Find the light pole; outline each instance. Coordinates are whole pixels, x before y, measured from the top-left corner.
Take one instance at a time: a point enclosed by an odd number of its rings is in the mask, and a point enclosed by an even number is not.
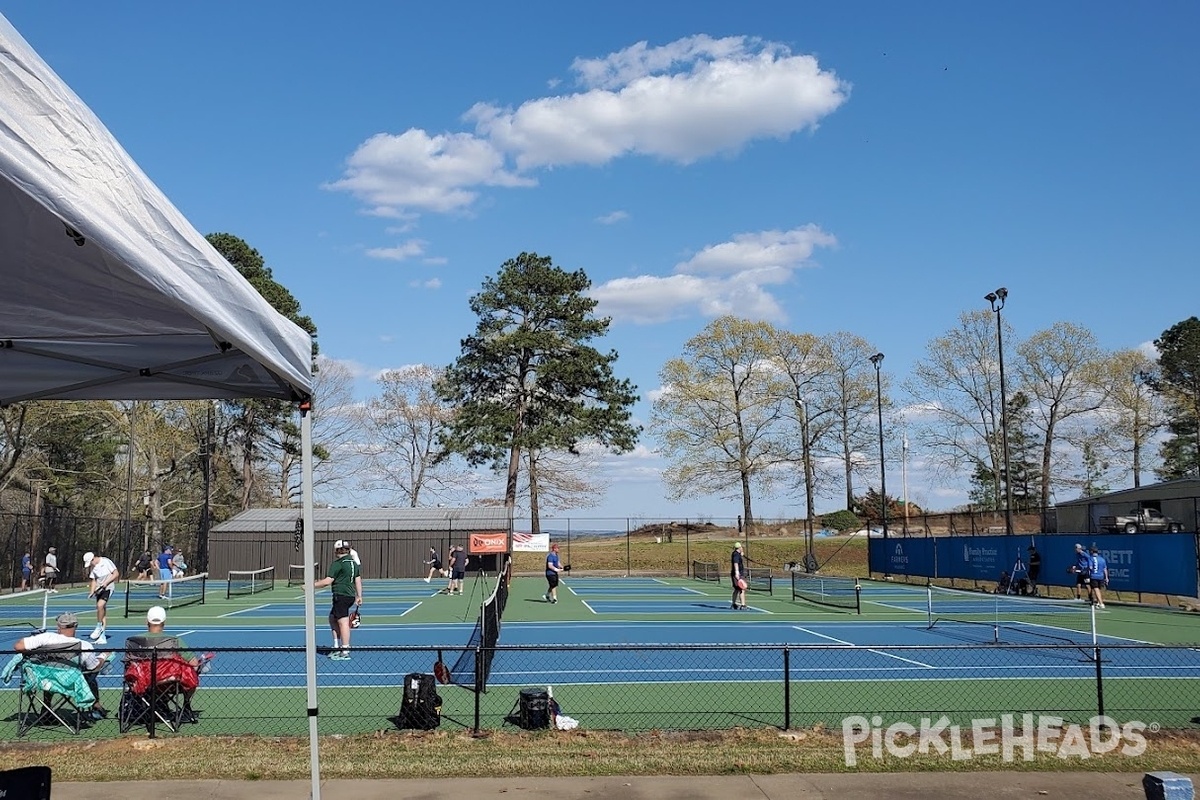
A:
[[[1006,534],[1011,535],[1013,531],[1012,500],[1007,417],[1007,403],[1003,351],[1001,311],[1004,307],[1008,293],[1006,288],[1002,287],[984,296],[991,304],[991,309],[996,315],[1001,403],[1001,425],[1002,451],[1005,492],[1005,524]]]
[[[884,359],[884,353],[877,353],[869,358],[875,368],[877,381],[877,406],[880,461],[880,469],[881,519],[884,539],[888,539],[888,525],[886,479],[886,474],[884,454],[884,445],[882,407],[881,364]]]

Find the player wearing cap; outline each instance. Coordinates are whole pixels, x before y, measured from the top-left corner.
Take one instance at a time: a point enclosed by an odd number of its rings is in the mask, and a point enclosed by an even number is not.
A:
[[[157,557],[157,562],[161,584],[159,599],[169,599],[170,591],[170,583],[173,578],[174,565],[173,560],[173,549],[170,545],[166,545]]]
[[[100,702],[97,674],[111,654],[99,654],[95,652],[92,643],[77,639],[78,617],[72,612],[63,612],[56,617],[56,631],[49,631],[26,637],[17,641],[13,648],[19,653],[32,652],[44,647],[77,643],[80,649],[79,666],[95,701],[88,715],[94,720],[102,718],[106,712]]]
[[[335,544],[335,560],[330,566],[326,577],[314,582],[314,589],[320,589],[326,586],[332,586],[333,597],[331,610],[328,618],[334,641],[334,646],[329,656],[331,660],[350,660],[350,612],[352,605],[361,605],[363,592],[362,588],[361,569],[351,556],[349,542],[339,539]]]
[[[742,542],[733,542],[733,552],[729,557],[729,581],[733,586],[733,598],[730,603],[730,609],[746,608],[746,590],[742,588],[741,582],[746,580],[746,561],[742,556]]]
[[[59,572],[57,565],[56,547],[49,547],[44,560],[43,571],[43,579],[46,590],[50,593],[55,593],[58,591],[55,585]]]
[[[182,637],[165,633],[165,626],[168,612],[161,606],[153,606],[148,611],[146,617],[147,633],[140,636],[141,642],[159,651],[172,650],[171,656],[178,656],[175,660],[186,665],[176,668],[187,671],[187,675],[179,674],[179,684],[184,696],[183,722],[194,723],[199,721],[191,705],[192,697],[199,683],[199,675],[208,670],[206,663],[214,657],[210,652],[204,656],[196,656],[189,650]],[[169,673],[170,668],[161,659],[158,663],[159,674]],[[163,644],[164,640],[171,640],[170,644]]]
[[[553,604],[558,602],[557,594],[561,573],[566,569],[560,564],[559,545],[555,542],[546,558],[545,575],[548,585],[548,590],[544,597],[546,602]]]
[[[83,557],[89,580],[89,597],[95,598],[97,623],[89,638],[100,644],[106,643],[106,608],[113,586],[120,577],[119,572],[113,561],[106,557],[98,556],[91,552],[86,552]]]
[[[1076,543],[1075,548],[1075,562],[1068,570],[1076,576],[1076,584],[1074,590],[1075,599],[1079,600],[1086,599],[1091,602],[1090,575],[1090,559],[1088,554],[1081,543]]]

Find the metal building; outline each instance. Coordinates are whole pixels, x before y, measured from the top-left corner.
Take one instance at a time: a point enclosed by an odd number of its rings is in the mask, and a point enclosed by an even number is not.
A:
[[[1064,533],[1101,533],[1098,522],[1101,516],[1133,514],[1140,509],[1153,509],[1182,524],[1183,531],[1196,533],[1200,509],[1200,478],[1184,478],[1171,481],[1131,488],[1056,504],[1057,530]]]
[[[364,578],[391,578],[420,577],[426,574],[429,547],[435,547],[444,560],[450,545],[469,546],[470,534],[503,533],[511,550],[511,518],[507,509],[500,507],[471,507],[467,508],[316,508],[313,513],[319,576],[333,557],[333,544],[340,539],[348,540],[361,558]],[[209,537],[209,573],[216,578],[224,578],[230,570],[251,570],[274,566],[276,577],[286,579],[290,566],[303,564],[297,530],[300,513],[298,509],[250,509],[212,528]]]

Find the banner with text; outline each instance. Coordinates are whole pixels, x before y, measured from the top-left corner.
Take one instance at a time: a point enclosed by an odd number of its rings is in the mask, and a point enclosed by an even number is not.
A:
[[[549,533],[541,533],[537,534],[521,532],[514,532],[512,535],[512,548],[514,552],[532,552],[545,553],[550,551],[550,537]]]

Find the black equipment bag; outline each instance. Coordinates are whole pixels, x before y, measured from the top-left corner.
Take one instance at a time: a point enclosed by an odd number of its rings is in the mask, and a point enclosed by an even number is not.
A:
[[[397,718],[397,727],[428,730],[439,727],[441,719],[442,699],[436,689],[436,680],[433,675],[421,673],[409,673],[404,680],[402,702]]]
[[[546,729],[550,727],[550,699],[548,694],[544,689],[528,688],[520,691],[518,720],[521,728],[527,730]]]

